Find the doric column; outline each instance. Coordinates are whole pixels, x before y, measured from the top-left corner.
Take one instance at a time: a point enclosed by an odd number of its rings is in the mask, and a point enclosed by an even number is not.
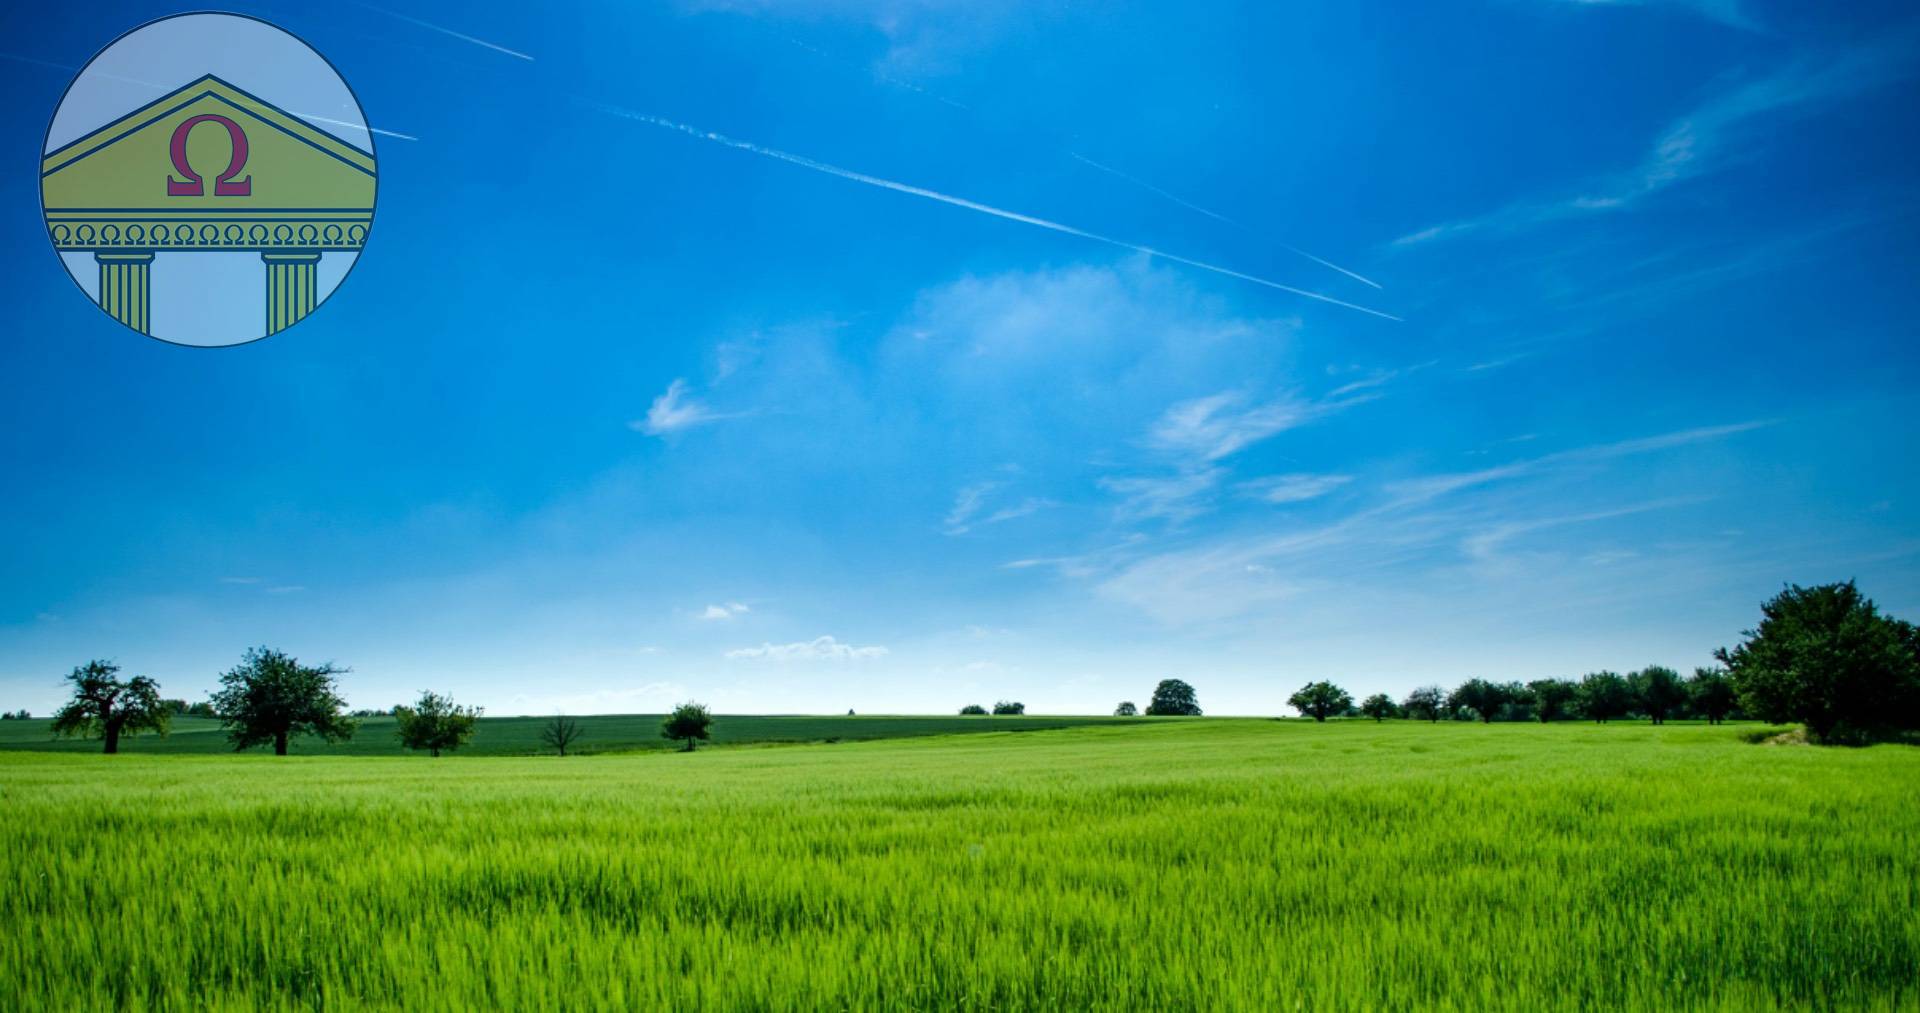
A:
[[[126,326],[144,334],[150,333],[150,267],[155,255],[150,251],[113,252],[94,253],[99,269],[98,301],[102,309]]]
[[[317,306],[317,266],[322,255],[317,252],[263,252],[261,256],[266,265],[267,334],[274,334],[297,323]]]

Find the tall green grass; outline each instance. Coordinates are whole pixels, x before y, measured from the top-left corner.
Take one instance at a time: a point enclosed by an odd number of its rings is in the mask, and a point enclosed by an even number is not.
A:
[[[830,1009],[1011,1008],[1455,1009],[1920,1007],[1920,750],[1895,745],[1853,750],[1752,746],[1729,729],[1207,720],[798,747],[555,759],[0,755],[0,1008],[673,1008]]]

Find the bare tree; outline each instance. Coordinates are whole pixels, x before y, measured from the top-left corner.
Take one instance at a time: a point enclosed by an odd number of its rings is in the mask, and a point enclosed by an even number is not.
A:
[[[555,715],[541,730],[540,739],[547,746],[556,750],[559,756],[565,756],[569,747],[580,738],[581,734],[578,723],[575,719],[562,715]]]

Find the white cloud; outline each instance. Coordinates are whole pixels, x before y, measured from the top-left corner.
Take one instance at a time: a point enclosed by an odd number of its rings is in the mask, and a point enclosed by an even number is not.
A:
[[[735,660],[762,660],[780,662],[807,661],[845,661],[878,658],[889,654],[889,649],[883,646],[855,646],[840,642],[832,636],[822,636],[813,640],[778,645],[764,642],[760,647],[741,648],[727,651],[724,657]]]
[[[743,603],[737,602],[728,602],[720,605],[708,605],[697,617],[703,620],[728,620],[751,611],[750,607]]]
[[[739,413],[718,413],[688,394],[685,380],[676,378],[663,393],[654,399],[645,418],[628,423],[630,428],[651,436],[661,436],[718,420],[739,417]]]
[[[976,528],[1006,522],[1058,505],[1055,501],[1044,497],[1030,496],[1009,505],[989,511],[987,507],[994,493],[1007,483],[996,481],[988,481],[965,486],[958,491],[954,503],[944,521],[944,533],[954,536],[966,534]]]
[[[1129,477],[1100,479],[1101,487],[1122,497],[1122,501],[1116,509],[1117,516],[1122,522],[1161,518],[1180,524],[1207,511],[1206,497],[1215,489],[1225,472],[1220,468],[1206,468],[1201,470],[1185,471],[1169,477]]]
[[[1296,473],[1265,477],[1240,483],[1239,487],[1259,499],[1276,504],[1299,502],[1322,497],[1351,482],[1353,476],[1336,474],[1304,474]]]
[[[1764,419],[1746,422],[1681,430],[1653,436],[1568,450],[1476,471],[1435,475],[1393,483],[1386,490],[1403,502],[1425,501],[1463,489],[1533,473],[1554,465],[1608,459],[1645,453],[1714,440],[1758,429],[1772,424]]]
[[[1477,231],[1516,231],[1573,217],[1627,208],[1649,195],[1680,182],[1712,171],[1738,157],[1734,142],[1744,140],[1763,145],[1779,131],[1755,131],[1754,125],[1910,77],[1915,67],[1910,56],[1914,31],[1893,32],[1893,37],[1818,64],[1799,63],[1773,75],[1735,87],[1704,102],[1668,125],[1635,167],[1596,179],[1585,191],[1549,200],[1521,201],[1483,216],[1431,226],[1395,239],[1391,245],[1405,247]]]

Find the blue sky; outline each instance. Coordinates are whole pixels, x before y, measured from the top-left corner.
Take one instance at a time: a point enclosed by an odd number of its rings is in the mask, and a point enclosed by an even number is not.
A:
[[[660,5],[236,6],[302,35],[346,75],[380,137],[381,198],[370,246],[335,298],[293,331],[237,349],[182,349],[126,333],[77,294],[44,236],[34,171],[44,126],[74,69],[121,31],[170,9],[124,3],[0,10],[0,114],[17,156],[0,162],[6,329],[0,339],[0,703],[47,711],[69,667],[102,656],[196,699],[252,644],[345,664],[354,705],[387,705],[432,687],[500,713],[653,711],[692,696],[728,712],[941,712],[1010,697],[1038,712],[1102,712],[1172,676],[1192,681],[1209,713],[1270,714],[1309,678],[1398,695],[1420,683],[1706,663],[1783,583],[1854,578],[1889,611],[1920,618],[1920,422],[1914,413],[1920,24],[1896,4],[1470,2],[1280,5],[747,1]],[[1067,226],[1118,245],[904,190],[887,182]],[[1266,281],[1371,308],[1390,320],[1262,284]]]

